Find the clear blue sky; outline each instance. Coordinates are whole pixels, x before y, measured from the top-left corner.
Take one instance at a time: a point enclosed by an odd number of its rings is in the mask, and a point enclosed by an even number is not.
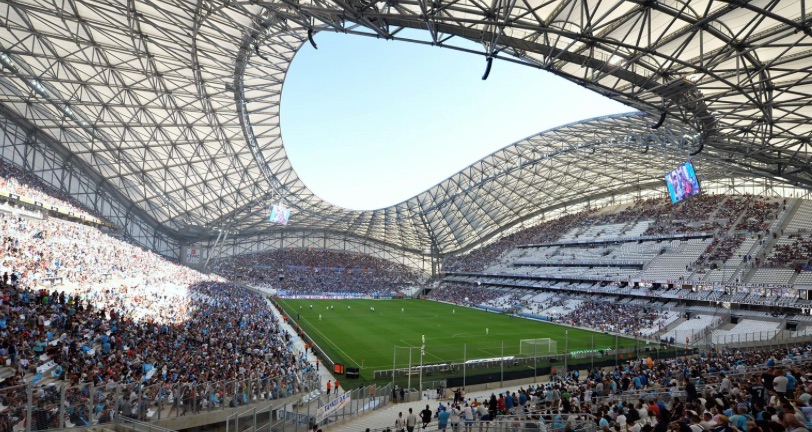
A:
[[[318,51],[306,43],[296,56],[287,75],[282,95],[281,116],[282,135],[288,155],[299,176],[312,191],[330,203],[357,210],[375,209],[398,203],[427,189],[487,155],[520,139],[563,124],[599,116],[633,111],[627,107],[544,71],[503,61],[495,61],[488,80],[480,80],[486,65],[483,57],[453,50],[408,43],[332,33],[320,33],[315,36]],[[466,47],[481,51],[481,45],[467,43]]]

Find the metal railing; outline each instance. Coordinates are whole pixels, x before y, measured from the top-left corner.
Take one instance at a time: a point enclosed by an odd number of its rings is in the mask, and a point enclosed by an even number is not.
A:
[[[759,331],[745,333],[721,335],[717,335],[709,334],[696,341],[695,346],[714,346],[730,348],[754,348],[775,349],[781,347],[785,347],[812,342],[812,332],[802,331],[793,331],[778,329],[773,330]]]
[[[684,398],[686,395],[685,391],[676,388],[671,390],[659,391],[654,390],[626,392],[619,393],[608,396],[593,396],[592,400],[593,404],[599,404],[611,401],[620,401],[626,404],[632,404],[640,400],[661,400],[665,403],[669,403],[672,398]]]
[[[531,412],[521,414],[499,415],[493,420],[484,420],[476,419],[470,425],[475,432],[529,432],[552,431],[563,432],[569,423],[570,430],[581,432],[596,432],[598,419],[590,414],[545,414],[538,412]],[[436,431],[451,432],[464,432],[466,423],[462,420],[455,424],[449,423],[443,428],[439,427],[438,420],[435,415],[429,423],[426,428],[416,427],[419,432],[432,432]],[[372,428],[368,432],[395,432],[392,426]],[[418,426],[422,425],[422,420],[418,417]]]
[[[146,423],[179,417],[183,415],[206,413],[262,403],[308,392],[320,388],[320,380],[317,374],[310,372],[302,380],[293,375],[262,379],[229,380],[216,382],[175,384],[163,383],[146,386],[139,382],[124,384],[96,385],[87,383],[71,386],[61,381],[29,383],[0,389],[0,400],[7,406],[7,414],[15,424],[25,420],[25,431],[58,429],[98,425],[126,419]]]
[[[315,425],[321,426],[343,421],[364,413],[377,410],[385,407],[391,399],[392,392],[391,383],[381,387],[373,385],[349,390],[350,396],[348,403],[341,408],[325,415],[321,418],[324,413],[319,410],[331,401],[339,397],[339,394],[325,395],[309,398],[303,398],[298,402],[279,407],[274,410],[274,421],[271,425],[274,431],[284,432],[286,431],[305,432]]]
[[[532,413],[513,415],[501,415],[496,417],[493,421],[487,422],[478,421],[480,430],[485,426],[485,431],[500,432],[521,432],[525,431],[532,432],[544,431],[553,432],[562,432],[566,429],[571,431],[586,432],[596,432],[597,428],[597,419],[593,416],[589,414],[544,414]]]
[[[230,415],[226,420],[226,432],[243,432],[245,431],[260,432],[267,429],[270,432],[274,409],[272,405],[268,405],[260,408],[255,407],[248,410]]]
[[[40,279],[41,283],[47,285],[51,287],[62,285],[64,284],[64,280],[62,276],[58,276],[54,277],[47,277]]]
[[[117,417],[114,423],[118,426],[122,427],[133,432],[174,432],[174,430],[161,427],[157,425],[150,423],[141,422],[130,418],[124,417]]]

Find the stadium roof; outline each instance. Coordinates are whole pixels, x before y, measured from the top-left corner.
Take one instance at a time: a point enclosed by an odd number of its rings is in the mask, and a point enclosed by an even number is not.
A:
[[[99,186],[115,194],[141,218],[187,242],[223,227],[237,229],[243,237],[283,230],[315,230],[377,240],[406,251],[446,253],[466,249],[521,221],[573,203],[647,187],[662,187],[662,175],[673,162],[693,156],[706,178],[741,175],[773,177],[807,187],[812,185],[810,162],[812,31],[804,0],[729,1],[685,0],[301,0],[224,0],[84,1],[24,0],[1,4],[3,25],[0,29],[0,98],[4,114],[29,123],[55,139],[53,145],[103,178]],[[481,42],[483,56],[518,62],[550,71],[647,113],[606,118],[549,131],[506,147],[406,202],[375,211],[352,211],[328,204],[306,188],[286,156],[279,124],[279,105],[284,77],[297,50],[322,30],[394,39],[406,28],[427,30],[431,44],[452,47],[457,37]],[[290,227],[268,224],[269,206],[281,196],[294,212]]]

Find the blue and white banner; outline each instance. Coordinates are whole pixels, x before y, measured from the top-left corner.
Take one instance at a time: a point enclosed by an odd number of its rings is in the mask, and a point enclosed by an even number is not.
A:
[[[351,400],[351,392],[348,391],[343,394],[335,399],[330,401],[324,406],[319,408],[317,414],[316,418],[317,422],[321,422],[327,417],[333,414],[348,404]]]

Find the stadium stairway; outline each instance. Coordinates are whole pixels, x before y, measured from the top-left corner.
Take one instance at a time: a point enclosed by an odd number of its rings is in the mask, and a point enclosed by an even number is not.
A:
[[[789,278],[788,284],[793,285],[795,284],[797,277],[798,279],[799,273],[795,272],[797,273],[794,273],[790,279]]]
[[[780,238],[780,236],[777,238],[773,238],[772,236],[768,236],[765,243],[762,247],[761,251],[758,256],[769,257],[773,247],[775,246]],[[743,279],[741,279],[741,282],[746,283],[750,283],[755,273],[760,267],[754,267],[749,269]],[[765,259],[762,259],[763,262]]]
[[[781,224],[779,228],[781,229],[785,228],[788,223],[794,219],[796,214],[801,206],[803,200],[797,199],[789,199],[787,202],[787,210],[784,216]]]
[[[717,238],[722,237],[734,237],[736,234],[736,226],[740,221],[743,213],[738,215],[729,228],[724,232],[718,232],[716,235]],[[713,256],[718,249],[722,247],[722,243],[718,243],[713,249],[706,249],[707,256]],[[705,258],[702,262],[702,266],[707,266],[709,258]],[[732,278],[728,277],[725,279],[729,280]],[[733,272],[730,272],[732,277]],[[723,262],[722,265],[726,265]],[[735,257],[730,258],[734,259]]]
[[[625,223],[621,229],[619,235],[624,235],[638,223],[638,220],[635,218]]]
[[[763,250],[763,245],[757,240],[747,252],[746,250],[746,255],[757,257]],[[742,262],[737,272],[736,276],[741,278],[742,281],[745,278],[741,277],[748,272],[749,268],[749,263],[745,262]]]
[[[720,202],[719,202],[711,213],[708,217],[708,220],[714,220],[721,209],[730,198],[729,196],[724,196],[724,199]]]
[[[738,231],[736,228],[744,219],[745,213],[747,212],[743,211],[740,211],[736,216],[736,217],[732,222],[728,230],[723,234],[728,235],[733,235]]]

